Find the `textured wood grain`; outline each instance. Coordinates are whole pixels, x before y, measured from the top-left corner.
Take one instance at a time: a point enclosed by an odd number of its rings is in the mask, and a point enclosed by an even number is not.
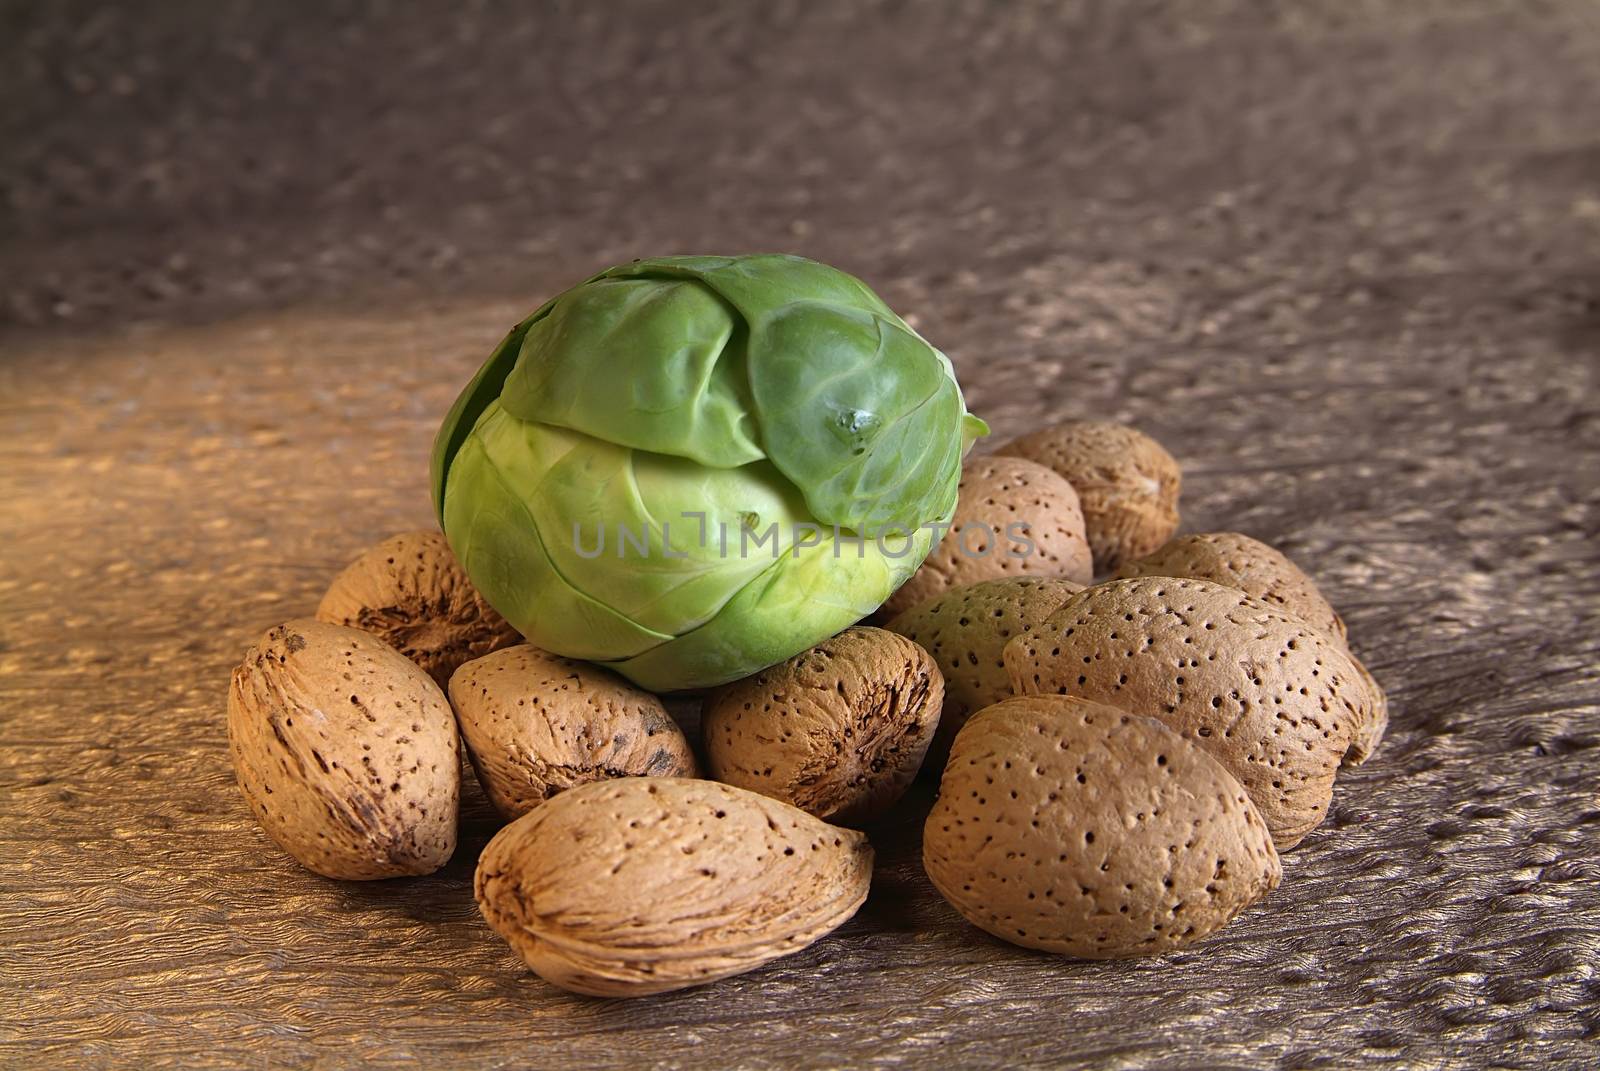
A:
[[[1591,3],[1216,3],[1197,4],[906,5],[588,5],[545,30],[491,10],[438,16],[287,13],[278,5],[132,16],[79,2],[11,8],[0,85],[6,310],[14,328],[0,346],[0,1062],[8,1066],[621,1066],[1594,1067],[1600,1032],[1600,192],[1600,24]],[[999,438],[1069,415],[1135,420],[1185,463],[1185,530],[1240,530],[1278,545],[1309,570],[1349,623],[1352,645],[1391,692],[1393,725],[1383,751],[1341,777],[1329,821],[1286,859],[1283,887],[1202,946],[1155,962],[1077,964],[996,943],[962,922],[933,892],[917,861],[925,785],[873,837],[880,859],[871,897],[856,920],[802,954],[716,986],[622,1005],[564,995],[525,973],[472,905],[471,866],[494,825],[470,778],[461,848],[437,876],[365,887],[329,882],[295,868],[255,826],[231,781],[223,718],[227,672],[259,630],[310,610],[336,569],[377,538],[428,522],[425,451],[451,396],[507,326],[550,291],[607,263],[661,250],[764,248],[810,253],[861,273],[949,354]]]

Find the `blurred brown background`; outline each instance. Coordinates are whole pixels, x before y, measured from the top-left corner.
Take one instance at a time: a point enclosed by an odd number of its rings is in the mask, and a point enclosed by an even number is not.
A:
[[[1600,1035],[1600,731],[1600,6],[1590,0],[673,3],[65,3],[0,3],[0,881],[0,1061],[10,1066],[592,1066],[1589,1067]],[[633,255],[778,249],[819,257],[862,276],[954,359],[972,405],[1005,438],[1051,420],[1092,414],[1130,420],[1163,440],[1185,464],[1185,529],[1238,529],[1280,545],[1318,578],[1394,702],[1392,736],[1374,761],[1342,778],[1330,821],[1286,859],[1284,887],[1208,943],[1156,962],[1086,965],[1012,949],[968,928],[931,890],[917,860],[926,789],[875,835],[882,863],[868,907],[834,937],[754,975],[631,1004],[575,999],[524,973],[471,905],[470,869],[493,823],[474,796],[456,861],[431,879],[355,887],[302,873],[257,831],[232,784],[222,727],[226,672],[262,628],[309,610],[338,566],[384,534],[429,522],[425,453],[443,409],[507,326],[555,290]]]
[[[1374,279],[1373,312],[1420,297],[1421,280],[1477,271],[1485,303],[1559,302],[1581,315],[1592,265],[1598,161],[1591,131],[1600,94],[1600,13],[1592,3],[1401,2],[803,3],[282,4],[191,2],[122,5],[65,0],[4,5],[0,74],[5,314],[15,324],[105,326],[135,318],[182,319],[309,303],[363,307],[376,300],[492,292],[527,303],[542,293],[535,284],[658,250],[788,249],[842,262],[886,285],[907,274],[942,292],[963,272],[1022,304],[1032,295],[1014,276],[1067,258],[1122,279],[1124,289],[1192,297],[1199,320],[1258,277],[1315,278],[1330,300]],[[1121,310],[1150,331],[1172,330],[1176,309]]]

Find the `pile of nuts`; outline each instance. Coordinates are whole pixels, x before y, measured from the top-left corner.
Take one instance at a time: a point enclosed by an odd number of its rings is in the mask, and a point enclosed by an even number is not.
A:
[[[1127,426],[1083,421],[1042,430],[967,463],[953,527],[976,521],[994,532],[1023,517],[1038,552],[1027,557],[960,554],[945,541],[882,610],[880,626],[858,625],[789,660],[704,695],[699,755],[658,698],[606,670],[529,647],[479,595],[438,532],[403,533],[368,551],[336,578],[314,616],[269,629],[232,674],[227,719],[238,784],[264,830],[307,869],[337,879],[372,879],[431,873],[455,851],[463,748],[490,804],[507,822],[479,857],[474,889],[483,917],[541,977],[575,992],[608,996],[644,995],[714,981],[806,947],[854,915],[868,894],[874,853],[860,828],[893,809],[920,771],[943,777],[924,829],[923,860],[932,885],[972,924],[1015,944],[1088,959],[1152,955],[1183,947],[1215,931],[1280,883],[1280,859],[1326,816],[1339,766],[1362,762],[1376,749],[1388,719],[1384,694],[1347,647],[1344,624],[1307,576],[1275,549],[1235,532],[1175,537],[1180,469],[1157,443]]]

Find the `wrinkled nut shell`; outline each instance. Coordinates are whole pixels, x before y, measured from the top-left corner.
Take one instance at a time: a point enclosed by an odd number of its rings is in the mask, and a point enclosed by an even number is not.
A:
[[[1355,729],[1350,746],[1343,760],[1344,764],[1352,766],[1363,764],[1376,752],[1386,732],[1389,721],[1389,705],[1386,692],[1373,676],[1363,662],[1351,655],[1350,659],[1367,687],[1369,698],[1364,718]]]
[[[898,801],[917,773],[935,733],[943,700],[943,681],[928,652],[913,642],[881,629],[857,626],[761,673],[713,691],[703,703],[702,722],[709,772],[718,780],[782,800],[822,819],[853,824],[872,820]]]
[[[948,590],[985,580],[1021,575],[1059,576],[1087,583],[1092,577],[1092,562],[1078,495],[1072,485],[1045,467],[1021,458],[983,457],[968,460],[958,487],[958,500],[949,531],[915,573],[884,603],[883,612],[896,615]]]
[[[1165,576],[1205,580],[1239,589],[1251,597],[1301,619],[1326,636],[1345,642],[1345,624],[1306,573],[1275,548],[1237,532],[1223,532],[1185,535],[1174,538],[1150,554],[1121,568],[1116,577]]]
[[[969,921],[999,938],[1031,948],[1095,959],[1158,954],[1190,944],[1217,930],[1279,883],[1282,868],[1261,816],[1239,783],[1209,756],[1154,720],[1083,700],[1054,696],[1012,698],[976,714],[958,735],[924,834],[924,868],[942,895]]]
[[[520,816],[559,792],[598,779],[637,776],[694,777],[697,771],[692,749],[657,697],[598,667],[553,655],[525,644],[507,648],[462,665],[449,680],[449,696],[478,779],[494,807],[508,820]]]
[[[684,988],[740,973],[804,948],[852,917],[867,896],[874,853],[861,833],[836,828],[776,800],[726,785],[696,780],[649,778],[592,782],[561,794],[499,831],[481,855],[474,886],[484,919],[547,981],[576,992],[600,996],[635,996]]]
[[[1003,657],[1018,694],[1069,694],[1157,718],[1216,757],[1243,785],[1263,815],[1279,851],[1290,849],[1321,821],[1329,807],[1336,771],[1358,727],[1370,716],[1368,687],[1342,647],[1297,619],[1249,598],[1239,590],[1204,581],[1169,578],[1139,578],[1107,582],[1072,597],[1040,627],[1008,644]]]
[[[421,666],[443,688],[458,666],[497,649],[522,642],[515,630],[481,597],[453,555],[442,532],[416,531],[395,535],[362,554],[334,579],[314,614],[319,621],[362,629],[375,635]]]
[[[929,651],[944,678],[945,699],[934,748],[943,754],[970,714],[1012,695],[1012,687],[1003,662],[1003,648],[1013,637],[1029,632],[1085,585],[1057,577],[1008,577],[955,588],[920,604],[894,618],[885,626]]]
[[[997,455],[1027,458],[1051,469],[1073,485],[1079,497],[1096,570],[1105,572],[1155,550],[1169,539],[1179,524],[1178,503],[1181,487],[1181,471],[1175,459],[1157,442],[1133,427],[1109,422],[1080,421],[1061,424],[1017,439],[999,448]]]
[[[456,844],[459,768],[455,720],[442,693],[420,668],[366,632],[301,618],[271,629],[252,647],[232,676],[228,702],[229,735],[238,784],[263,829],[295,859],[312,871],[332,878],[371,879],[431,873],[449,860]]]

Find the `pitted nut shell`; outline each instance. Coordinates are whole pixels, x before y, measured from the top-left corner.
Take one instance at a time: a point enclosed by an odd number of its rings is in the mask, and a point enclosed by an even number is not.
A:
[[[456,844],[459,770],[456,723],[442,692],[419,667],[367,632],[300,618],[271,629],[250,649],[231,676],[227,726],[239,787],[264,830],[297,861],[314,872],[333,878],[372,879],[432,873],[450,859]]]
[[[414,531],[393,536],[362,554],[334,579],[314,614],[321,621],[357,628],[372,633],[421,666],[442,689],[459,665],[503,647],[522,642],[520,636],[479,594],[455,558],[442,532]]]
[[[1012,638],[1032,630],[1085,585],[1058,577],[1008,577],[955,588],[913,607],[891,620],[886,627],[928,650],[943,676],[946,693],[934,749],[941,754],[948,752],[949,745],[970,714],[1014,694],[1003,661],[1003,648]]]
[[[882,612],[894,616],[950,589],[990,579],[1023,575],[1056,576],[1087,583],[1092,577],[1092,563],[1079,496],[1071,484],[1045,467],[1023,458],[990,456],[968,459],[958,487],[958,499],[949,530],[917,571],[886,601]]]
[[[997,937],[1025,946],[1084,958],[1114,958],[1158,954],[1188,945],[1217,930],[1279,883],[1282,868],[1262,818],[1238,781],[1210,756],[1153,720],[1084,700],[1055,695],[1012,698],[975,714],[958,735],[924,834],[924,865],[937,890],[968,920]]]
[[[881,629],[857,626],[763,672],[712,691],[703,702],[702,721],[709,773],[718,780],[773,797],[825,820],[854,824],[871,821],[898,801],[917,773],[935,733],[943,700],[943,681],[928,652],[913,642]]]
[[[714,782],[663,778],[633,778],[590,783],[561,794],[501,830],[483,851],[476,873],[476,897],[484,917],[538,975],[566,990],[601,996],[634,996],[675,990],[738,974],[806,947],[850,918],[868,895],[873,853],[862,833],[836,828],[769,797]]]
[[[1348,650],[1345,623],[1320,592],[1312,579],[1279,551],[1240,533],[1225,532],[1178,536],[1153,553],[1120,569],[1117,577],[1164,576],[1204,580],[1233,587],[1262,602],[1301,619]],[[1359,765],[1375,752],[1387,727],[1388,714],[1386,694],[1363,664],[1350,655],[1372,696],[1365,708],[1367,717],[1355,728],[1345,765]]]
[[[1261,812],[1280,852],[1292,847],[1321,822],[1330,803],[1336,771],[1358,728],[1370,716],[1368,688],[1342,646],[1297,619],[1249,598],[1239,590],[1204,581],[1169,578],[1140,578],[1107,582],[1076,594],[1035,630],[1010,642],[1003,657],[1018,694],[1069,694],[1155,717],[1212,754],[1242,783]]]
[[[557,793],[594,780],[638,776],[691,777],[698,775],[692,749],[657,697],[596,666],[556,656],[525,644],[506,648],[460,666],[449,681],[449,696],[477,776],[493,806],[507,819],[517,818]]]
[[[1326,636],[1345,643],[1345,625],[1310,577],[1277,549],[1235,531],[1177,536],[1150,554],[1124,566],[1116,577],[1165,576],[1205,580],[1239,589],[1251,597],[1301,619]]]
[[[1181,471],[1175,459],[1157,441],[1129,426],[1110,422],[1080,421],[1057,425],[1019,438],[997,449],[997,455],[1022,457],[1046,466],[1067,480],[1078,492],[1096,571],[1106,572],[1152,551],[1167,541],[1178,526]]]

